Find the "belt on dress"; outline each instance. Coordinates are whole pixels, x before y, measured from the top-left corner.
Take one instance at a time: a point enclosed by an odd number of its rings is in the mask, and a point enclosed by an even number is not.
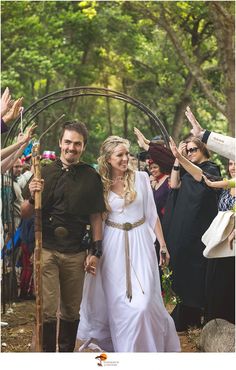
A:
[[[130,302],[132,299],[132,290],[131,275],[130,270],[131,270],[130,266],[131,264],[130,257],[129,244],[128,231],[132,230],[132,229],[141,225],[145,222],[145,218],[144,217],[138,221],[134,223],[131,223],[127,222],[123,224],[118,223],[108,220],[105,221],[106,225],[115,228],[126,231],[125,232],[125,254],[126,274],[126,294]],[[136,272],[134,270],[137,279],[140,285],[141,286],[141,285],[137,276]],[[142,287],[141,287],[142,291],[143,293],[143,291]]]

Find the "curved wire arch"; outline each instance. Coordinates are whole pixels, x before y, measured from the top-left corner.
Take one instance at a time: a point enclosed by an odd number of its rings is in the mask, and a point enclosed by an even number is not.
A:
[[[85,86],[69,88],[57,91],[49,94],[39,99],[28,107],[22,114],[23,126],[23,130],[28,127],[33,120],[42,112],[48,108],[64,100],[73,98],[77,97],[88,96],[93,96],[104,97],[118,100],[123,101],[130,104],[134,106],[144,113],[149,117],[149,121],[152,126],[160,131],[164,141],[167,147],[169,147],[169,136],[167,131],[165,127],[159,118],[146,106],[138,100],[126,94],[113,90],[105,88],[101,88]],[[4,141],[4,147],[10,144],[12,140],[16,135],[17,128],[19,127],[21,120],[20,116],[13,124],[9,130],[6,137]]]

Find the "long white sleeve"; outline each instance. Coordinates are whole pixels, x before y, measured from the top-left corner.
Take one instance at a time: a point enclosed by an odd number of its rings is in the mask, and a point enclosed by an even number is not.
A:
[[[155,230],[155,226],[158,218],[159,217],[157,213],[156,207],[152,190],[149,177],[147,173],[143,171],[142,170],[139,174],[142,183],[142,187],[144,194],[144,205],[145,217],[149,224],[152,230]]]
[[[227,158],[235,161],[235,149],[236,139],[233,137],[231,137],[223,135],[213,132],[211,132],[208,139],[206,144],[209,150],[211,150]]]

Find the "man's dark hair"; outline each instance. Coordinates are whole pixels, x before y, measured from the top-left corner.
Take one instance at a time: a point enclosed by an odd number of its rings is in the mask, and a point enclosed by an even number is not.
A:
[[[62,126],[62,130],[59,139],[61,141],[63,137],[65,130],[74,131],[75,131],[81,135],[82,135],[84,140],[84,144],[86,145],[88,137],[88,131],[84,123],[80,122],[76,120],[71,120],[73,121],[69,121],[65,122]]]

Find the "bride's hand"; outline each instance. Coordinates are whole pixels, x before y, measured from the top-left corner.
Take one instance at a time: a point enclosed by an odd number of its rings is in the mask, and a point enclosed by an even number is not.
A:
[[[137,138],[138,145],[145,150],[148,151],[150,142],[149,140],[145,138],[143,134],[142,134],[140,130],[138,130],[135,126],[134,128],[134,132]]]
[[[88,255],[85,261],[85,270],[87,273],[91,273],[91,275],[96,276],[96,268],[98,260],[98,258],[96,256],[92,255]]]
[[[170,260],[170,256],[167,248],[166,245],[164,245],[160,247],[160,261],[159,266],[168,266]]]

